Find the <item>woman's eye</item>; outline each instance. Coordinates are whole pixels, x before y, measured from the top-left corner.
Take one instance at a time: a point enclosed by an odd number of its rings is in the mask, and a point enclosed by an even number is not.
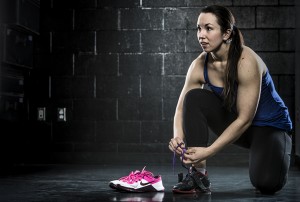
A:
[[[211,27],[207,27],[207,30],[210,31],[213,29]]]

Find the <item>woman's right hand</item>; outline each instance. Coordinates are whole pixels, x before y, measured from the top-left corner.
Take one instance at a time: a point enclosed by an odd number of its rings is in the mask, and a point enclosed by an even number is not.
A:
[[[169,143],[169,148],[172,152],[176,152],[176,154],[181,155],[183,151],[184,147],[185,149],[185,144],[182,138],[178,137],[174,137],[176,138],[172,138]]]

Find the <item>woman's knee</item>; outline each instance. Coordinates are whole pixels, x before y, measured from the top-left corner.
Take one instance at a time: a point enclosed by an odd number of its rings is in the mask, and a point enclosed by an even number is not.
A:
[[[205,89],[195,88],[197,89],[192,89],[188,91],[185,95],[184,102],[184,106],[193,106],[197,105],[198,106],[200,102],[206,99],[207,99],[208,95],[212,94],[213,93]]]
[[[288,173],[290,165],[291,143],[291,139],[286,133],[279,130],[268,127],[264,128],[257,127],[256,133],[252,137],[252,145],[250,151],[250,168],[249,172],[251,181],[254,187],[255,187],[263,193],[274,193],[282,189],[286,183],[288,177]],[[265,141],[269,143],[267,147],[265,144]]]
[[[259,168],[252,170],[250,170],[250,178],[252,185],[262,193],[271,194],[281,190],[285,185],[287,181],[290,162],[290,155],[288,154],[283,154],[284,157],[280,164],[272,164],[275,166],[267,166],[262,164]]]
[[[279,179],[280,177],[281,176],[273,177],[275,176],[270,176],[262,177],[255,179],[251,179],[251,182],[253,186],[263,194],[273,194],[279,191],[283,188],[287,181],[287,176],[286,174],[283,178]]]

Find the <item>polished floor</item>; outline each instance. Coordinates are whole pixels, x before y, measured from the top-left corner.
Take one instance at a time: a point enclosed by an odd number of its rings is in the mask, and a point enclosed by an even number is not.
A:
[[[80,201],[85,202],[134,201],[178,201],[182,202],[187,201],[240,201],[244,202],[253,201],[300,201],[300,172],[298,168],[292,167],[289,174],[289,179],[284,189],[274,195],[263,195],[255,191],[249,180],[247,167],[242,166],[238,167],[209,167],[209,174],[212,185],[212,193],[208,195],[201,194],[197,195],[191,195],[173,194],[171,190],[173,185],[177,182],[177,172],[185,172],[184,167],[176,166],[174,173],[171,165],[166,165],[156,166],[150,165],[145,168],[155,174],[161,174],[165,188],[165,192],[155,193],[127,193],[115,191],[109,188],[108,183],[109,181],[128,174],[131,170],[141,170],[145,165],[46,165],[21,165],[1,172],[0,179],[0,202],[52,202],[76,202]]]

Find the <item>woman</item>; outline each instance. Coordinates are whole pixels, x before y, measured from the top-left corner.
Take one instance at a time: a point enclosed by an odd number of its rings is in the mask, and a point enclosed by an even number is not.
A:
[[[197,37],[203,51],[191,64],[186,76],[186,80],[179,98],[174,118],[174,135],[169,144],[170,150],[181,156],[183,164],[191,166],[185,179],[173,187],[173,192],[184,193],[205,192],[209,191],[210,185],[206,169],[206,160],[214,155],[232,143],[249,149],[250,153],[249,166],[249,173],[251,182],[256,189],[263,193],[271,194],[280,190],[286,183],[290,161],[291,147],[291,138],[288,133],[292,130],[292,125],[287,108],[275,89],[273,82],[265,63],[253,50],[243,44],[243,39],[240,31],[235,25],[235,18],[227,8],[215,5],[206,7],[200,13],[197,23]],[[219,137],[208,147],[208,127]],[[211,91],[203,89],[204,84],[210,87]]]

